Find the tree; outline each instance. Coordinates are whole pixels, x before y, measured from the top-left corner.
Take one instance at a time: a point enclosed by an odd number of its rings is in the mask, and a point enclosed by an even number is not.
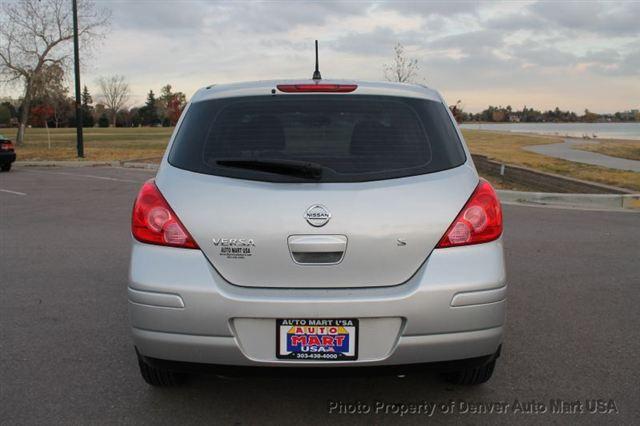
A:
[[[49,132],[48,122],[53,114],[53,107],[45,104],[41,104],[32,108],[31,114],[35,119],[36,122],[46,128],[48,143],[48,149],[51,149],[51,140]]]
[[[138,107],[134,107],[129,110],[130,125],[133,127],[137,127],[141,126],[142,122],[142,118]]]
[[[109,127],[109,120],[106,114],[104,112],[99,118],[98,123],[99,127]]]
[[[410,58],[406,56],[404,47],[399,41],[394,47],[394,54],[393,63],[383,65],[385,80],[390,81],[404,83],[411,83],[416,82],[419,70],[417,58]]]
[[[117,112],[126,105],[130,95],[130,88],[123,75],[114,75],[110,77],[100,77],[98,81],[102,94],[102,99],[109,110],[112,118],[111,122],[114,127],[116,126],[116,122]]]
[[[167,109],[168,103],[171,98],[173,94],[171,90],[172,90],[172,85],[168,84],[163,86],[160,91],[160,95],[157,100],[157,110],[160,121],[164,123],[166,121],[168,112]]]
[[[107,110],[106,106],[99,102],[95,105],[93,113],[94,121],[97,122],[101,116],[105,114]]]
[[[465,115],[461,101],[462,100],[458,100],[455,105],[449,106],[449,108],[452,114],[458,123],[460,123],[464,121]]]
[[[18,111],[12,102],[8,101],[4,101],[1,105],[5,106],[8,110],[10,112],[11,118],[17,118],[18,116]]]
[[[166,126],[175,126],[186,103],[186,95],[181,92],[171,92],[172,86],[168,84],[162,88],[161,91],[160,101],[161,107],[164,112],[163,127],[166,122]]]
[[[164,103],[168,102],[168,100],[172,98],[173,95],[172,88],[171,84],[167,84],[161,88],[160,97],[159,96],[160,101],[164,102]]]
[[[20,0],[13,2],[3,2],[0,6],[0,80],[12,84],[22,84],[23,90],[19,120],[19,126],[16,142],[19,145],[23,143],[25,130],[29,115],[31,102],[35,85],[39,82],[43,82],[42,73],[46,65],[56,64],[64,68],[68,66],[71,51],[70,46],[73,36],[72,14],[70,2],[66,0]],[[97,9],[93,3],[85,0],[78,0],[78,35],[82,44],[86,49],[94,41],[101,36],[109,21],[109,14],[105,10]]]
[[[42,104],[32,107],[31,113],[34,117],[36,122],[39,126],[46,127],[49,120],[53,114],[53,109],[50,105]]]
[[[595,113],[591,112],[587,109],[584,110],[584,116],[583,114],[582,120],[586,122],[596,122],[599,117],[599,115]]]
[[[145,105],[138,110],[138,113],[142,119],[142,125],[155,125],[161,122],[158,115],[157,108],[157,101],[154,93],[152,89],[148,94],[147,99]]]
[[[507,116],[506,117],[505,110],[501,108],[494,111],[493,112],[491,117],[491,121],[496,122],[501,122],[505,121]]]
[[[3,127],[7,127],[10,125],[11,117],[12,117],[11,112],[8,106],[3,103],[4,104],[0,104],[0,123]]]
[[[130,110],[123,108],[118,112],[117,117],[116,126],[119,127],[132,127],[133,125],[133,118],[132,120],[133,115]]]
[[[34,82],[32,98],[31,103],[37,105],[37,104],[46,105],[52,108],[50,119],[52,119],[56,128],[62,124],[67,122],[71,112],[71,108],[68,96],[68,89],[64,83],[65,72],[61,65],[53,63],[44,65],[38,81]]]
[[[95,121],[93,115],[93,105],[92,107],[93,100],[88,89],[86,85],[85,85],[82,92],[81,99],[81,103],[83,123],[83,127],[94,127]]]

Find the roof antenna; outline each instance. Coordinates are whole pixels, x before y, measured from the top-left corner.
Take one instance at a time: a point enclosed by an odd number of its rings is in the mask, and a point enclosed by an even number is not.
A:
[[[321,80],[322,78],[319,70],[318,53],[318,42],[319,41],[315,40],[315,71],[314,71],[312,79],[315,80]]]

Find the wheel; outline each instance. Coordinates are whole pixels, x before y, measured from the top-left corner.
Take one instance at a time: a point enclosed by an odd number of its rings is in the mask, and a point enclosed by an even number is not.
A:
[[[147,384],[158,387],[166,387],[175,386],[184,383],[186,379],[186,375],[184,374],[171,371],[155,367],[150,365],[138,354],[138,362],[141,375]]]
[[[10,163],[6,163],[1,165],[0,164],[0,169],[3,171],[10,171],[12,164]]]
[[[460,385],[478,385],[487,382],[492,376],[495,367],[496,361],[494,360],[479,367],[467,368],[451,372],[444,373],[445,380],[453,384]]]

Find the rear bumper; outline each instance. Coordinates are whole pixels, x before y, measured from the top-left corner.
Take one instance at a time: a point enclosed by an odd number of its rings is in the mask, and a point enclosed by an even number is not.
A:
[[[391,366],[483,358],[496,353],[502,341],[506,299],[506,289],[502,241],[498,240],[487,244],[436,250],[408,282],[395,287],[344,289],[264,289],[239,287],[228,283],[216,272],[200,251],[153,246],[134,242],[128,293],[133,340],[141,355],[150,359],[231,366],[319,366],[323,367],[358,366]],[[275,318],[360,318],[359,357],[357,361],[337,361],[329,362],[280,360],[275,357]]]
[[[11,163],[15,161],[16,159],[16,153],[12,151],[0,151],[0,163],[3,164]]]
[[[275,359],[275,343],[270,349],[274,354],[273,359],[250,359],[251,355],[242,351],[235,337],[201,336],[156,332],[133,328],[133,337],[137,348],[143,355],[164,360],[174,360],[192,363],[240,366],[307,366],[311,365],[327,367],[394,365],[412,365],[470,359],[487,356],[496,352],[502,341],[503,327],[498,327],[486,330],[419,336],[401,336],[391,352],[377,359],[337,362],[283,361]],[[275,336],[275,332],[270,337]]]
[[[219,364],[209,364],[174,361],[141,356],[144,361],[151,366],[176,372],[193,373],[206,373],[230,376],[284,376],[288,377],[297,376],[314,376],[325,377],[334,375],[342,378],[346,376],[363,376],[391,374],[395,375],[426,371],[448,372],[468,368],[478,368],[498,359],[502,350],[500,345],[496,352],[489,355],[458,360],[426,363],[366,366],[350,366],[346,368],[334,367],[322,368],[298,366],[292,367],[275,366],[268,368],[252,366],[242,366]]]

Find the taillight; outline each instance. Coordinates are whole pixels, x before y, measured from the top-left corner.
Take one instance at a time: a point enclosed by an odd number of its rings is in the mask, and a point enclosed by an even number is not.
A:
[[[277,85],[278,90],[289,93],[302,92],[327,92],[340,93],[353,92],[358,86],[355,84],[283,84]]]
[[[151,244],[185,248],[197,249],[198,246],[178,218],[158,189],[153,180],[149,180],[143,184],[135,201],[132,216],[132,234],[138,241]]]
[[[0,149],[11,151],[9,150],[14,150],[14,146],[12,142],[10,141],[6,142],[4,142],[0,143]]]
[[[496,193],[490,184],[486,181],[482,179],[463,208],[444,235],[438,244],[436,248],[442,248],[482,243],[492,241],[500,237],[502,233],[503,227],[502,215],[500,203]]]

